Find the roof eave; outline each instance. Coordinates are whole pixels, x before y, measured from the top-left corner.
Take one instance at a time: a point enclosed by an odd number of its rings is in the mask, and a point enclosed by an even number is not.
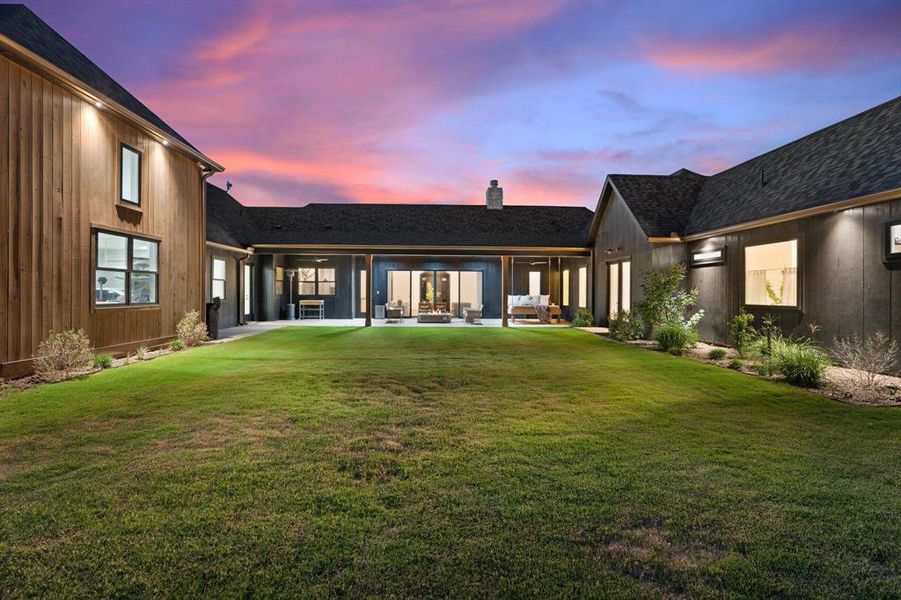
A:
[[[217,172],[224,172],[224,167],[201,152],[185,144],[127,108],[107,97],[79,79],[4,35],[0,34],[0,54],[4,54],[29,68],[34,69],[92,103],[99,101],[105,108],[144,130],[161,141],[166,139],[167,147],[179,150],[197,160],[205,167]]]
[[[681,240],[688,242],[766,226],[828,213],[884,202],[901,198],[901,187],[887,190],[810,208],[791,212],[705,231],[684,236]]]

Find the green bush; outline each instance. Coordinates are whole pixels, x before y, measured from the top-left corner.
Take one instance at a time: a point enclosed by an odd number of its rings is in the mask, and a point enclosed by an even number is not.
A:
[[[113,356],[106,354],[101,355],[97,355],[94,359],[93,363],[95,368],[106,369],[112,367],[113,361]]]
[[[571,322],[571,327],[588,327],[593,326],[594,322],[593,314],[586,308],[579,308]]]
[[[697,341],[698,337],[696,331],[682,323],[676,322],[668,322],[660,325],[656,330],[655,335],[655,339],[662,349],[674,355],[681,355],[686,348],[693,347]]]
[[[655,329],[665,323],[677,322],[684,323],[694,330],[704,313],[702,308],[692,315],[685,317],[690,309],[696,304],[699,293],[697,289],[687,290],[682,289],[682,283],[686,276],[686,266],[681,263],[676,263],[661,271],[651,271],[642,276],[642,287],[644,291],[644,299],[639,306],[641,313],[650,326]]]
[[[84,331],[80,330],[68,330],[57,333],[51,331],[49,336],[39,344],[37,354],[34,363],[35,371],[40,378],[46,381],[58,381],[69,377],[76,373],[90,368],[93,361],[93,355],[89,338]]]
[[[709,351],[708,356],[709,360],[720,360],[726,357],[726,350],[722,348],[714,348]]]
[[[743,361],[738,358],[734,358],[729,362],[728,367],[730,369],[737,370],[741,370],[743,367]]]
[[[742,307],[739,313],[732,318],[730,329],[733,343],[738,352],[743,356],[747,354],[756,337],[756,331],[753,326],[754,316],[748,312]]]
[[[773,341],[771,359],[775,370],[781,373],[790,384],[806,387],[816,387],[820,385],[829,362],[827,354],[810,342],[780,339]]]
[[[177,352],[185,349],[185,344],[180,338],[176,338],[170,341],[169,348],[172,352]]]
[[[625,341],[641,339],[644,335],[645,325],[640,316],[636,312],[632,312],[625,310],[621,310],[610,320],[609,327],[610,338],[620,341]]]
[[[136,351],[136,356],[138,360],[144,360],[149,349],[145,346],[140,346]]]

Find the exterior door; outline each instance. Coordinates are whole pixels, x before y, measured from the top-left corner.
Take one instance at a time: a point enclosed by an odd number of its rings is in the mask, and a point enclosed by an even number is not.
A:
[[[631,311],[631,261],[627,259],[607,263],[607,279],[608,283],[607,304],[608,309],[607,313],[608,319],[612,319],[621,311]]]

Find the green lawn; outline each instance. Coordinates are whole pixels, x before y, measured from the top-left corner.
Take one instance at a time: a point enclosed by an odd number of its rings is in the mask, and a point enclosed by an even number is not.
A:
[[[651,351],[617,345],[577,330],[411,328],[296,328],[203,348],[0,399],[0,596],[39,595],[268,595],[296,593],[318,596],[640,596],[677,595],[898,597],[901,590],[901,410],[851,407],[783,385]]]

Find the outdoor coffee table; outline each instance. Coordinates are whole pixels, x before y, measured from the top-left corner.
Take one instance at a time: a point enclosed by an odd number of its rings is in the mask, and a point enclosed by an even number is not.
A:
[[[447,312],[438,312],[434,313],[428,312],[430,313],[419,313],[417,320],[418,323],[429,323],[442,324],[451,322],[452,315]]]

